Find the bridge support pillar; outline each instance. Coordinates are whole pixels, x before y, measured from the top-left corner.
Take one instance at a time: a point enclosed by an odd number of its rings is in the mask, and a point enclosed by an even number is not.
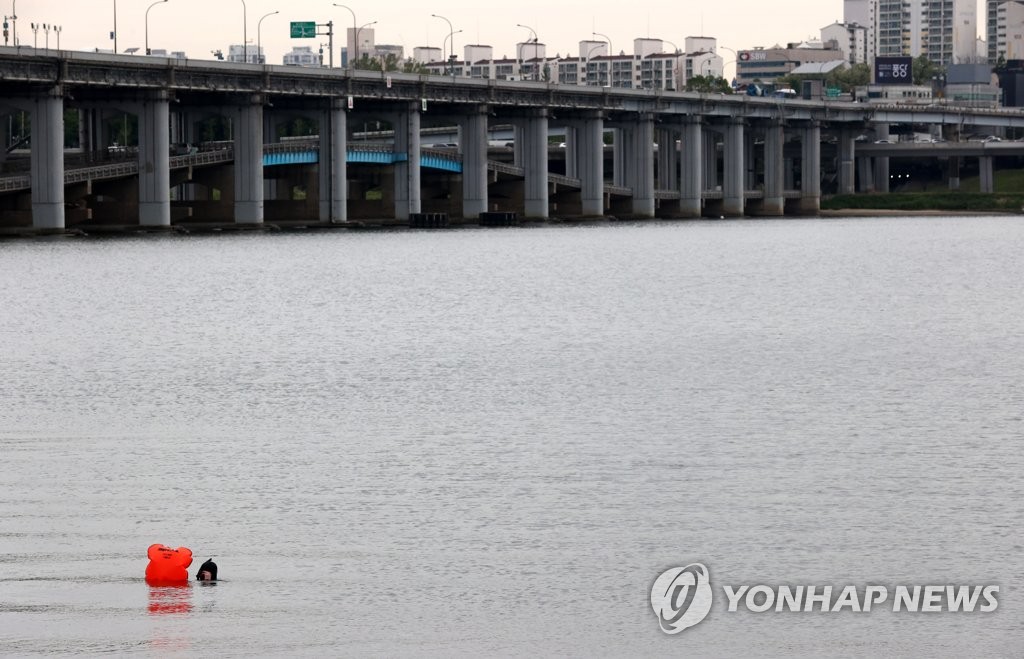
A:
[[[680,197],[679,212],[683,217],[698,218],[702,216],[703,168],[704,168],[702,155],[705,142],[700,117],[688,116],[685,122],[681,141],[680,164]]]
[[[32,225],[34,229],[63,229],[65,225],[63,96],[62,89],[58,86],[33,99],[31,114],[32,137],[30,163],[32,214]]]
[[[951,156],[948,160],[948,172],[947,176],[949,189],[955,191],[960,189],[960,161],[959,157]]]
[[[612,166],[613,164],[612,179],[613,185],[622,186],[626,185],[625,171],[626,145],[624,144],[626,137],[623,130],[619,128],[614,128],[613,133]]]
[[[993,156],[983,156],[979,158],[979,192],[990,194],[994,192],[994,179]]]
[[[170,141],[169,102],[166,92],[156,92],[140,104],[138,113],[139,121],[139,225],[150,227],[166,227],[171,225],[169,148]]]
[[[784,188],[786,163],[784,155],[785,130],[782,121],[772,121],[766,128],[765,135],[764,158],[764,195],[761,213],[768,216],[784,216],[785,208]]]
[[[875,191],[874,184],[875,180],[873,168],[873,158],[861,156],[857,158],[858,175],[861,183],[860,187],[862,192],[871,193]]]
[[[627,172],[628,184],[632,191],[632,211],[634,215],[646,218],[653,218],[655,213],[654,142],[653,116],[643,115],[636,121],[623,131],[630,134],[625,143],[630,147]]]
[[[420,114],[418,106],[411,104],[408,108],[399,114],[395,126],[395,141],[394,146],[396,154],[407,154],[407,160],[395,162],[395,220],[408,220],[412,214],[421,213],[421,167]]]
[[[816,214],[820,211],[821,179],[820,123],[813,121],[803,129],[801,142],[802,150],[800,211],[806,214]]]
[[[319,218],[321,222],[342,223],[347,221],[348,192],[347,177],[347,119],[346,104],[340,99],[332,99],[330,107],[322,113],[320,120],[320,148],[321,160],[319,164]]]
[[[525,173],[524,215],[529,218],[547,219],[549,215],[548,172],[548,117],[545,110],[539,110],[525,122],[523,129],[523,161]]]
[[[853,194],[855,191],[855,145],[853,132],[848,129],[841,129],[839,136],[839,194]]]
[[[461,128],[463,199],[463,218],[468,219],[478,219],[480,214],[488,211],[488,172],[487,167],[488,145],[488,110],[484,107],[464,118]]]
[[[705,189],[713,191],[717,191],[720,186],[718,171],[718,166],[719,162],[717,144],[717,136],[715,132],[707,131],[703,133],[702,147],[703,155],[702,161],[703,163],[703,177]]]
[[[874,161],[875,189],[878,192],[888,193],[890,190],[890,182],[889,157],[876,157]],[[875,136],[877,140],[887,140],[890,136],[888,123],[878,123],[875,127]]]
[[[678,161],[678,153],[676,149],[676,132],[668,128],[662,128],[656,132],[658,148],[657,153],[657,189],[664,190],[676,190],[679,180],[677,175]]]
[[[235,200],[234,207],[234,216],[236,224],[262,224],[264,218],[263,177],[263,98],[254,95],[247,103],[236,108],[234,114],[234,166],[235,170],[234,181]]]
[[[744,124],[742,120],[732,118],[726,126],[725,140],[723,150],[724,154],[723,185],[723,214],[729,216],[740,216],[744,214],[745,201]]]
[[[598,217],[604,215],[604,147],[603,143],[604,125],[603,117],[586,118],[575,130],[574,153],[581,185],[581,212],[584,217]]]
[[[566,127],[564,157],[565,157],[565,175],[572,178],[580,178],[580,170],[578,152],[578,137],[576,125],[567,125]]]

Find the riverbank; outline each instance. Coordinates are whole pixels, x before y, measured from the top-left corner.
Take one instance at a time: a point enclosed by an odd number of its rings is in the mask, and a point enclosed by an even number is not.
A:
[[[979,193],[946,191],[942,192],[857,194],[853,195],[836,195],[824,198],[820,201],[822,214],[838,212],[853,214],[864,214],[869,211],[891,214],[982,213],[1024,213],[1024,193]]]

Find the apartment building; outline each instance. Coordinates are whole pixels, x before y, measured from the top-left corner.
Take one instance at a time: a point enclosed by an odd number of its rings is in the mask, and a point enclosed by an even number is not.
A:
[[[990,63],[996,63],[1001,57],[1005,60],[1018,59],[1024,59],[1024,0],[988,0],[986,4],[987,36],[988,59]]]

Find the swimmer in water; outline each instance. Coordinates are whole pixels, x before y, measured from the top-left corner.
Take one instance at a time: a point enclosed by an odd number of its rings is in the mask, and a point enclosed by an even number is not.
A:
[[[217,581],[217,576],[218,568],[215,562],[210,558],[200,566],[196,576],[196,580],[201,581]]]

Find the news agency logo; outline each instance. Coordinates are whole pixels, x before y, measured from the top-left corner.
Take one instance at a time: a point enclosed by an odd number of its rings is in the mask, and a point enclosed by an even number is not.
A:
[[[654,582],[651,592],[651,606],[658,617],[661,630],[667,634],[676,634],[701,622],[710,611],[713,598],[708,569],[703,564],[695,563],[686,566],[669,569],[660,575]]]
[[[998,609],[999,585],[946,585],[900,585],[893,587],[878,585],[856,586],[778,585],[757,585],[723,586],[720,591],[726,600],[726,613],[734,613],[743,609],[750,613],[808,613],[813,612],[836,613],[869,613],[874,610],[888,610],[894,613],[908,612],[913,613],[992,613]],[[677,634],[696,625],[706,618],[712,606],[713,595],[708,568],[699,562],[682,567],[671,568],[658,576],[651,588],[651,605],[662,631],[667,634]]]

